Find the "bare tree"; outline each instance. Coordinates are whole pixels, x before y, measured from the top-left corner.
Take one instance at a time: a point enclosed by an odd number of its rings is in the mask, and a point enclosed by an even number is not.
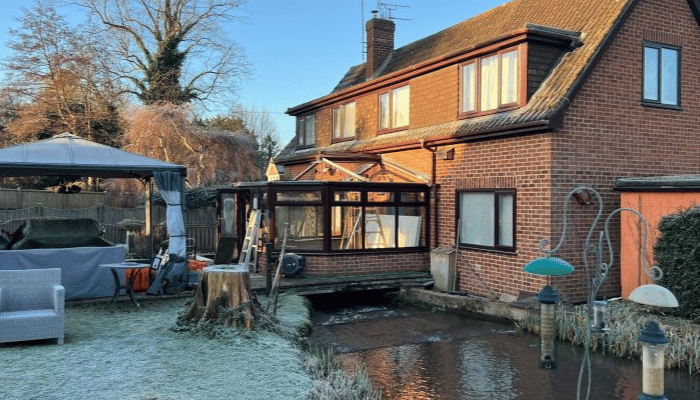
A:
[[[13,52],[3,65],[9,73],[9,80],[4,84],[3,95],[13,99],[13,119],[6,124],[13,142],[21,142],[68,131],[75,134],[104,143],[113,144],[119,132],[118,115],[116,111],[116,98],[104,66],[108,63],[108,57],[100,43],[99,37],[89,30],[88,24],[72,27],[49,1],[37,1],[32,8],[24,9],[21,17],[16,20],[21,23],[19,28],[9,30],[13,39],[7,45]]]
[[[113,52],[122,62],[118,64],[120,77],[129,82],[128,92],[135,95],[146,105],[164,101],[180,104],[194,100],[206,101],[213,95],[232,90],[239,81],[247,75],[249,68],[242,50],[224,34],[221,23],[237,19],[233,13],[245,0],[65,0],[69,3],[81,5],[97,16],[112,34],[109,44]]]
[[[231,115],[241,120],[245,131],[256,143],[255,162],[261,172],[264,173],[270,159],[278,154],[280,149],[279,144],[279,135],[276,124],[270,115],[267,109],[263,108],[259,109],[256,106],[246,107],[240,105],[233,108]]]

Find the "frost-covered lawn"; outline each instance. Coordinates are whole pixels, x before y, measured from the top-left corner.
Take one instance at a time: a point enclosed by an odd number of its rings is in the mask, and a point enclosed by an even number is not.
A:
[[[130,302],[122,300],[115,307],[105,308],[104,304],[66,306],[65,345],[58,345],[51,341],[26,342],[17,344],[0,344],[0,399],[221,399],[253,400],[258,399],[304,399],[312,387],[312,380],[302,366],[302,351],[287,340],[273,333],[263,331],[241,332],[213,339],[172,330],[178,314],[184,307],[185,299],[150,299],[142,302],[138,310]],[[303,322],[305,315],[303,301],[293,298],[281,298],[278,314],[287,325]]]

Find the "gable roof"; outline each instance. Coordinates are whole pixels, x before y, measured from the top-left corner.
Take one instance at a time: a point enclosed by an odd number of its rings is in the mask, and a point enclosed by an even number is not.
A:
[[[517,32],[539,26],[580,34],[580,46],[566,53],[524,107],[514,110],[480,117],[449,122],[441,125],[404,131],[389,135],[379,135],[375,138],[334,144],[324,148],[333,151],[355,151],[386,146],[398,146],[419,141],[442,140],[447,137],[472,137],[506,130],[541,129],[552,127],[553,122],[584,80],[587,72],[637,0],[514,0],[439,32],[394,50],[375,78],[365,82],[364,75],[364,64],[352,67],[331,94],[289,109],[287,113],[293,115],[332,103],[337,98],[350,96],[368,86],[412,72],[418,67],[436,59],[444,59],[489,45]],[[281,161],[315,151],[311,149],[295,152],[293,146],[287,146],[276,160]]]
[[[86,140],[74,135],[65,133],[51,138],[17,145],[0,149],[0,176],[34,176],[38,175],[53,176],[73,176],[77,175],[107,178],[143,178],[153,176],[153,171],[174,171],[185,177],[187,169],[183,166],[164,162]]]

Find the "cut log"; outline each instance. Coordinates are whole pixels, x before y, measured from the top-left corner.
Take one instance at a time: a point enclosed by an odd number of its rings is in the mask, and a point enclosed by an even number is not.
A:
[[[203,269],[200,273],[199,282],[191,306],[181,318],[186,321],[190,321],[203,319],[207,321],[218,322],[226,325],[237,326],[241,323],[248,329],[252,329],[255,312],[255,298],[251,291],[248,269],[242,266],[233,265],[233,266],[214,265]],[[220,315],[223,311],[226,315]]]

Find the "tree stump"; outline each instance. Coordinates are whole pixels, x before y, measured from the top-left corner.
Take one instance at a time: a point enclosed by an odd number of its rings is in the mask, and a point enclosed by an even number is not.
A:
[[[213,322],[217,321],[226,325],[237,326],[241,321],[247,329],[251,329],[254,321],[255,299],[250,289],[249,272],[246,267],[236,265],[232,266],[215,266],[204,268],[200,273],[199,281],[192,304],[181,318],[186,321],[198,320],[202,319]],[[222,311],[226,311],[227,315],[221,315]]]

